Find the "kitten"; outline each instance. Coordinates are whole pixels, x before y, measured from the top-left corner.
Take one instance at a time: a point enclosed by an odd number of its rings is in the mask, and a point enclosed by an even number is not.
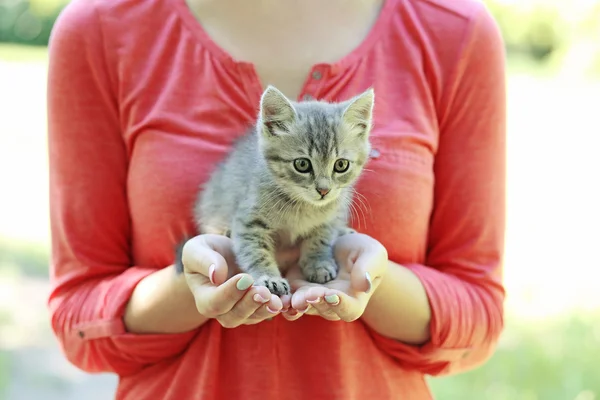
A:
[[[324,284],[337,276],[338,269],[331,246],[338,236],[354,231],[347,226],[354,185],[362,171],[370,151],[369,135],[371,130],[375,91],[371,89],[345,102],[331,103],[320,101],[292,102],[270,85],[261,96],[260,109],[256,128],[236,143],[228,157],[218,166],[199,195],[194,212],[200,232],[224,234],[231,237],[237,262],[241,270],[253,276],[256,285],[266,286],[274,295],[290,295],[290,284],[282,277],[274,256],[275,247],[282,243],[294,244],[301,239],[299,265],[307,281]]]

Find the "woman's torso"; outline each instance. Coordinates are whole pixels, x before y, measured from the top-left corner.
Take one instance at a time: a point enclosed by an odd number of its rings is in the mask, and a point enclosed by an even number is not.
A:
[[[428,224],[433,203],[433,165],[438,139],[437,123],[444,96],[442,89],[457,58],[460,34],[451,34],[453,25],[460,29],[467,23],[444,5],[450,1],[395,0],[347,3],[340,0],[292,4],[288,15],[238,0],[202,2],[193,7],[203,26],[183,0],[116,0],[96,3],[104,31],[107,51],[107,63],[118,101],[123,135],[130,159],[127,187],[133,232],[132,253],[135,264],[161,268],[173,262],[173,247],[183,235],[193,233],[192,206],[199,186],[228,151],[230,145],[254,121],[263,87],[268,83],[278,86],[289,96],[300,99],[306,96],[326,100],[344,100],[372,86],[376,93],[372,157],[357,188],[364,197],[360,219],[353,221],[354,227],[384,243],[393,262],[423,262],[427,246]],[[228,330],[211,321],[201,328],[186,353],[120,379],[118,399],[168,399],[217,398],[221,399],[386,398],[429,398],[423,375],[408,369],[375,346],[371,331],[360,321],[347,324],[306,316],[292,323],[280,317],[257,325]],[[301,4],[322,9],[327,18],[317,11],[300,10]],[[360,14],[343,6],[361,3]],[[444,35],[448,46],[438,45]],[[269,1],[278,7],[289,3]],[[345,22],[354,29],[338,27]],[[228,23],[224,21],[226,15],[234,15]]]

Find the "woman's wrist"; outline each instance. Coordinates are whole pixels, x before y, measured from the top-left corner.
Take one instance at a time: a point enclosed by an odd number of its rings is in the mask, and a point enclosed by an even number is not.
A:
[[[364,322],[377,332],[385,336],[410,344],[420,345],[428,341],[430,337],[429,328],[431,317],[431,311],[428,298],[424,287],[418,277],[408,268],[390,261],[388,265],[388,270],[378,288],[371,298],[362,318]]]
[[[128,332],[140,334],[181,333],[196,329],[209,319],[198,313],[193,296],[182,274],[176,274],[174,266],[170,266],[152,273],[141,280],[135,288],[125,310],[124,323]]]

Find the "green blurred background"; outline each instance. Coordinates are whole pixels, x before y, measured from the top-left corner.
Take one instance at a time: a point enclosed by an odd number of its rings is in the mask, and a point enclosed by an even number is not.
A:
[[[508,295],[506,306],[506,328],[496,353],[486,365],[463,375],[430,379],[437,399],[600,400],[600,260],[596,246],[600,244],[600,159],[597,155],[600,143],[600,0],[486,1],[503,31],[508,57],[508,221],[505,278]],[[45,96],[48,34],[66,0],[0,0],[0,211],[0,399],[112,399],[116,378],[110,375],[86,375],[64,361],[51,334],[45,303],[48,292],[48,230],[46,130]]]

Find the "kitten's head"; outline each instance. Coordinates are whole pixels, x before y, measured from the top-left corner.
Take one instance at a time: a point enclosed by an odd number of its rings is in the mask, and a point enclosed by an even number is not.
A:
[[[370,149],[369,136],[372,125],[372,116],[374,101],[374,91],[370,89],[346,102],[332,103],[315,101],[303,102],[293,102],[288,99],[276,88],[269,86],[261,96],[260,111],[257,127],[261,152],[265,158],[267,166],[283,190],[295,200],[302,200],[317,206],[326,205],[339,198],[341,194],[355,183],[368,159]]]

